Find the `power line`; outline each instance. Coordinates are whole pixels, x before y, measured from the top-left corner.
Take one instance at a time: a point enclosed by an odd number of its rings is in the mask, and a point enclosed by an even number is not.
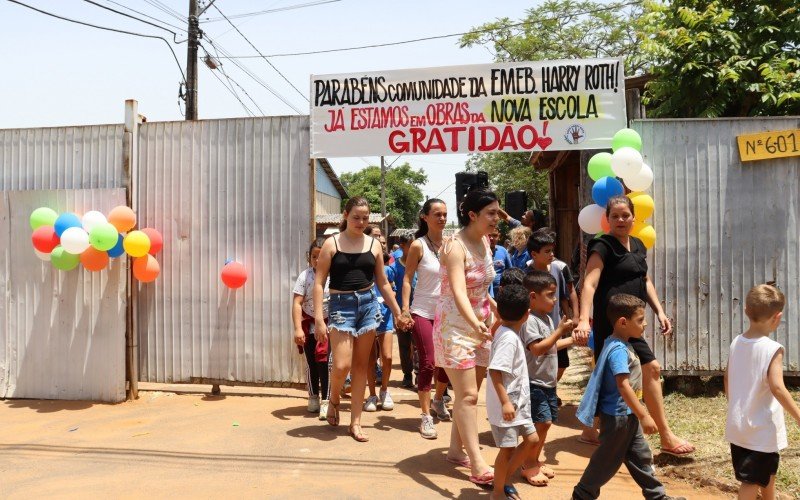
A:
[[[186,22],[187,18],[180,13],[181,12],[176,11],[163,3],[157,0],[145,0],[145,2],[167,14],[181,22]]]
[[[16,0],[6,0],[19,5],[43,14],[52,17],[62,20],[98,29],[136,36],[140,37],[156,39],[162,40],[167,45],[171,52],[175,61],[178,66],[182,76],[183,82],[185,82],[185,75],[175,53],[168,40],[160,36],[154,35],[150,35],[101,26],[65,17],[46,11],[40,9]]]
[[[400,41],[366,45],[332,49],[328,49],[312,51],[287,53],[280,53],[264,55],[260,53],[257,55],[235,56],[231,58],[242,59],[276,57],[285,57],[311,55],[386,47],[435,40],[467,35],[497,31],[497,30],[517,27],[539,23],[545,21],[555,21],[561,19],[553,17],[534,21],[525,21],[506,25],[495,28],[491,28],[475,30],[464,32],[432,36]],[[571,13],[571,16],[576,16],[592,14],[610,10],[617,10],[628,6],[641,5],[642,0],[636,0],[627,3],[617,4],[602,8],[580,12]]]
[[[287,106],[293,110],[298,114],[302,115],[304,112],[300,110],[295,106],[286,98],[256,75],[248,68],[236,60],[229,57],[231,55],[218,43],[216,43],[206,35],[205,38],[214,49],[219,51],[222,54],[220,58],[224,57],[229,59],[243,72],[257,83],[267,90]]]
[[[288,6],[272,9],[248,13],[238,14],[228,16],[228,19],[236,19],[257,16],[265,14],[291,10],[314,6],[331,3],[335,3],[342,0],[322,0],[320,1],[312,2]],[[216,18],[207,18],[202,21],[206,22],[215,22],[225,20],[225,17],[218,17]]]
[[[230,87],[217,75],[215,71],[210,68],[208,68],[210,72],[221,84],[227,91],[233,95],[236,100],[240,103],[245,110],[250,116],[254,116],[254,113],[248,108],[235,91],[231,85]]]
[[[302,92],[273,64],[261,53],[258,49],[220,9],[215,4],[213,6],[243,38],[279,75],[300,95],[308,102],[310,103],[309,98]]]
[[[132,8],[120,3],[113,0],[105,0],[108,2],[145,17],[175,29],[185,32],[187,31],[185,28],[171,24],[158,18],[149,15],[145,13]]]
[[[258,104],[242,86],[231,77],[228,74],[225,70],[221,62],[220,61],[218,68],[228,81],[230,83],[237,86],[247,97],[253,104],[258,110],[263,117],[267,114],[261,108]],[[214,50],[216,57],[218,60],[219,52],[216,47],[212,45],[212,49]],[[203,49],[207,56],[210,56],[208,52],[205,47],[201,43],[200,47]]]
[[[82,0],[85,2],[94,5],[98,7],[115,13],[123,16],[129,18],[136,20],[149,25],[163,30],[173,34],[175,44],[184,42],[178,42],[177,37],[178,34],[174,31],[146,20],[125,13],[104,5],[98,3],[92,0]]]

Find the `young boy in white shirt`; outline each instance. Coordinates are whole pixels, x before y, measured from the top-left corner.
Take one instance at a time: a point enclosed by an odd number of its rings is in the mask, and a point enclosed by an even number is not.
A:
[[[510,481],[511,475],[519,467],[530,450],[538,441],[531,418],[529,385],[525,349],[519,337],[519,331],[528,317],[529,298],[527,290],[521,285],[511,284],[502,287],[496,296],[498,314],[502,320],[502,325],[495,334],[492,343],[486,397],[486,406],[492,432],[496,445],[500,448],[494,466],[494,485],[492,495],[493,499],[519,499],[519,494]]]
[[[783,346],[767,337],[780,325],[785,297],[777,288],[765,284],[754,287],[747,293],[745,311],[750,323],[749,329],[743,334],[736,337],[732,342],[725,375],[725,385],[728,407],[725,438],[730,442],[733,466],[737,480],[741,481],[738,499],[756,499],[760,488],[764,500],[775,499],[775,479],[779,463],[779,451],[788,446],[783,409],[788,412],[800,426],[800,410],[785,387],[783,379]]]

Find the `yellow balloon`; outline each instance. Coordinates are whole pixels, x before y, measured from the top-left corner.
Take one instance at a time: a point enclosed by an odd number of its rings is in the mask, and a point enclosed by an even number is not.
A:
[[[627,195],[633,203],[634,207],[634,215],[636,219],[642,221],[652,216],[655,207],[653,198],[647,194],[642,192],[632,192]]]
[[[633,225],[630,234],[634,236],[638,236],[637,235],[642,229],[648,225],[645,221],[636,219]]]
[[[132,231],[125,236],[123,240],[123,248],[131,257],[141,257],[149,253],[150,245],[150,239],[143,231]]]
[[[634,236],[641,240],[644,245],[647,249],[651,249],[654,245],[657,237],[655,229],[650,225],[648,225],[643,228],[636,234]]]

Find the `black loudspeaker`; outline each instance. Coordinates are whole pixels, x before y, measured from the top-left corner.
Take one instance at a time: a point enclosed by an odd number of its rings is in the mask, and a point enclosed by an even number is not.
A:
[[[483,171],[477,172],[459,172],[455,174],[456,201],[460,202],[471,189],[478,188],[489,188],[488,176],[487,172]]]
[[[527,192],[519,190],[521,191],[514,191],[506,193],[505,198],[505,211],[512,217],[520,221],[527,208]]]

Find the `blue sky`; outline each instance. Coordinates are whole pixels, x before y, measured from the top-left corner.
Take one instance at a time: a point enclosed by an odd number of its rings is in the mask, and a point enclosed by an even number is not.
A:
[[[0,1],[0,128],[12,128],[114,123],[123,121],[124,99],[138,99],[140,112],[150,121],[182,120],[177,97],[181,73],[163,41],[102,31],[58,20],[6,1]],[[387,1],[343,0],[308,7],[231,20],[264,55],[299,52],[391,42],[463,32],[488,21],[507,16],[516,20],[537,3],[512,0]],[[457,36],[430,41],[370,49],[288,57],[268,58],[300,92],[295,91],[264,59],[240,60],[246,67],[293,105],[306,113],[310,75],[435,66],[490,63],[494,54],[486,48],[459,49]],[[20,0],[41,9],[98,25],[172,38],[169,33],[79,0]],[[466,155],[402,156],[396,164],[406,161],[429,174],[429,181],[422,191],[432,197],[442,192],[454,220],[454,173],[463,169]],[[199,72],[199,115],[201,119],[249,116],[245,109],[202,63]],[[229,61],[222,60],[228,75],[245,89],[266,115],[284,115],[297,113]],[[233,55],[255,55],[255,50],[225,21],[207,20],[200,24],[209,37],[202,44],[213,53],[212,43]],[[189,0],[114,0],[140,12],[184,29],[187,24],[176,16],[186,16]],[[315,0],[216,0],[216,4],[227,16],[310,3]],[[337,173],[357,170],[380,161],[377,157],[330,159]],[[185,72],[186,44],[171,44]],[[107,0],[94,0],[100,4],[143,18]],[[212,6],[203,18],[221,17]],[[259,115],[250,101],[236,88],[244,102]],[[178,39],[185,40],[185,32],[168,27],[179,34]],[[387,156],[387,164],[398,157]]]

